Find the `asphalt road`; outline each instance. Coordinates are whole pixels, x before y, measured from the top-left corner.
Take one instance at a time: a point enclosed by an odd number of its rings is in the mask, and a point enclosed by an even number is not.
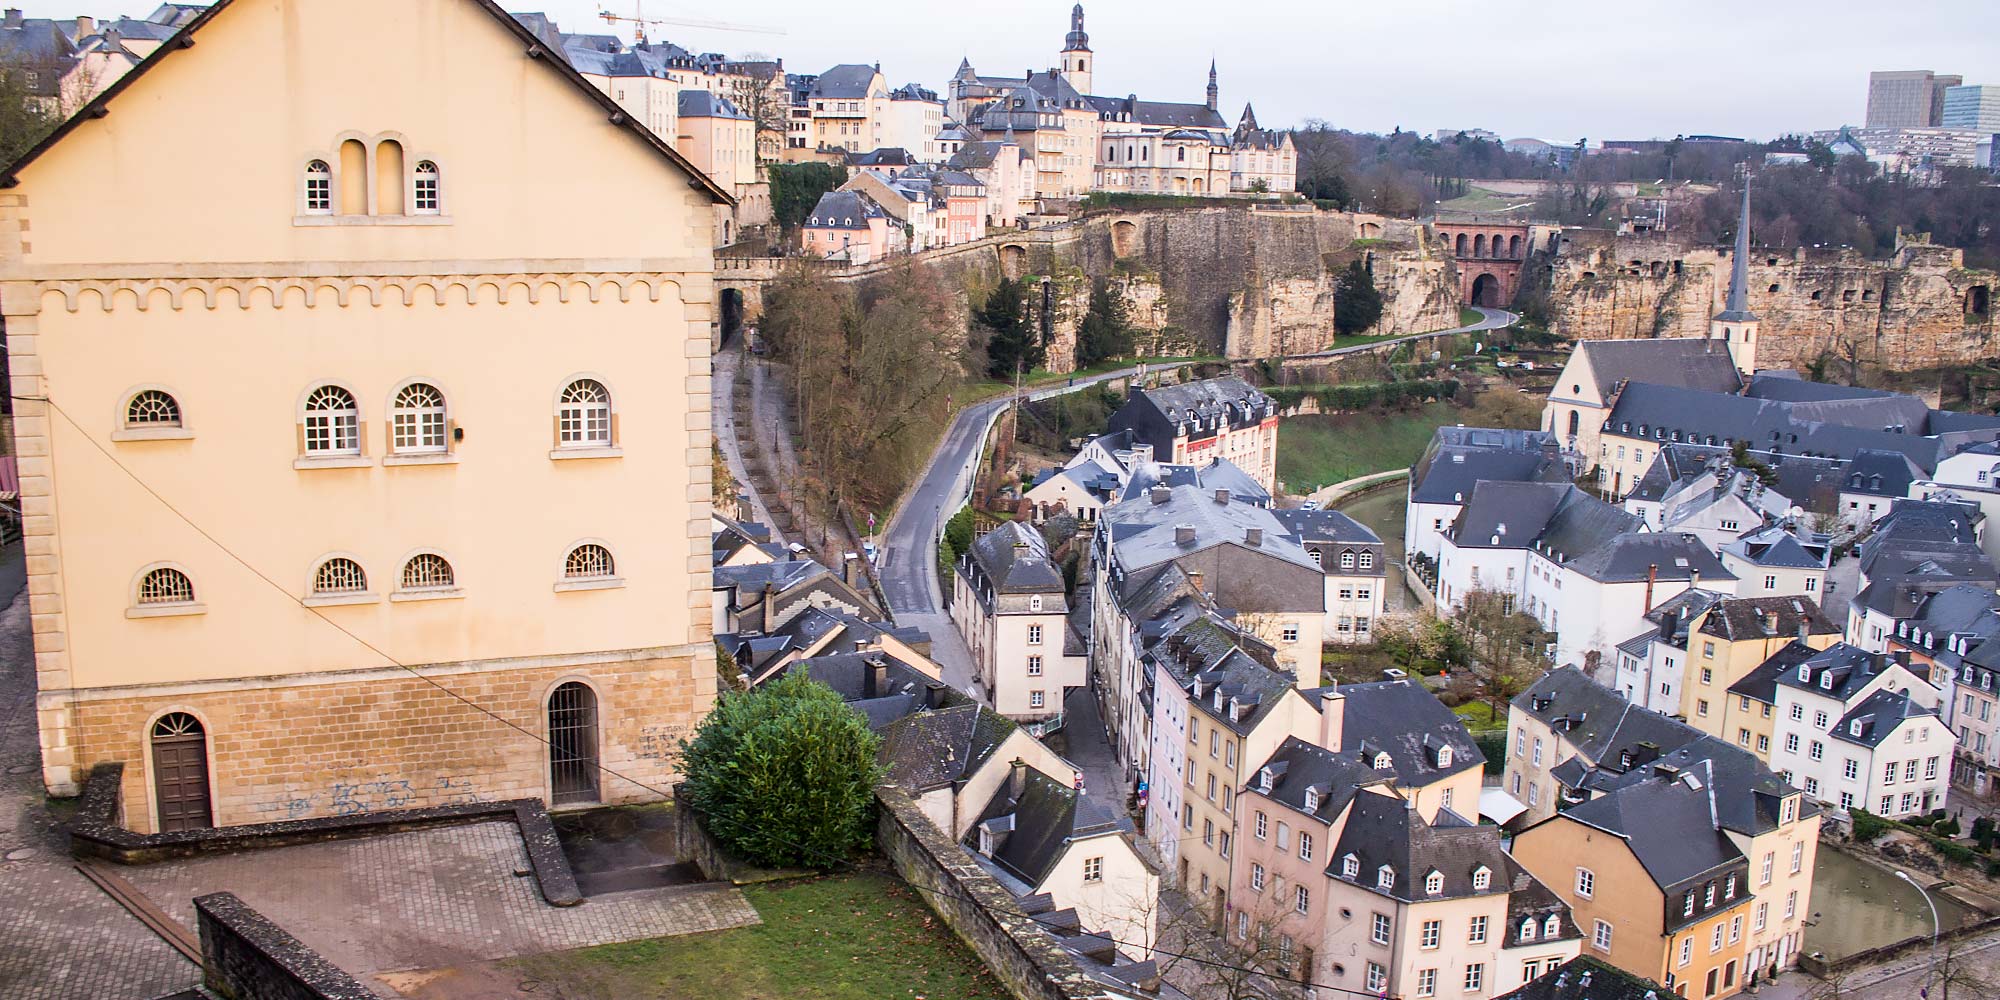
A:
[[[893,615],[901,623],[906,616],[938,615],[943,604],[933,569],[940,521],[943,510],[956,510],[970,489],[972,472],[991,424],[1015,399],[1007,395],[968,407],[957,415],[922,477],[885,532],[878,574]],[[1303,357],[1334,357],[1378,348],[1386,344],[1511,326],[1519,316],[1503,310],[1479,308],[1483,320],[1472,325],[1348,347]],[[1130,376],[1136,369],[1126,368],[1025,394],[1030,401],[1054,397],[1084,386]]]

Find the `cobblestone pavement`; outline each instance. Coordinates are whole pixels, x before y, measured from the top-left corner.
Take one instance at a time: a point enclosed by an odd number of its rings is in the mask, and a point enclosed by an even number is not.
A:
[[[20,594],[0,614],[0,860],[0,931],[0,997],[16,1000],[140,1000],[189,986],[200,978],[197,970],[73,868],[59,820],[48,811],[41,783],[39,743],[34,710],[34,680],[26,594]]]
[[[736,927],[760,922],[747,900],[733,886],[708,884],[600,895],[574,908],[551,907],[540,898],[518,830],[511,822],[494,822],[171,862],[122,871],[134,885],[178,919],[193,924],[192,898],[209,892],[229,890],[341,968],[358,976],[379,971],[434,968],[542,952]]]

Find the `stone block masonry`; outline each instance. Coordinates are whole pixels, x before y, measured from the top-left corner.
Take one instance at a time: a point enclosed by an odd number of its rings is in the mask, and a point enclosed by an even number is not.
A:
[[[43,714],[65,716],[80,769],[111,761],[126,764],[119,796],[124,827],[139,833],[157,832],[152,762],[147,743],[152,722],[169,711],[195,715],[205,734],[213,821],[223,826],[525,798],[555,801],[550,782],[548,699],[554,688],[568,681],[581,681],[596,693],[597,754],[603,767],[642,784],[599,771],[600,801],[616,803],[659,800],[678,777],[678,742],[710,708],[716,691],[711,645],[416,668],[437,685],[399,668],[41,694]],[[504,719],[510,727],[470,705],[468,701]]]
[[[204,967],[203,986],[231,1000],[373,1000],[375,994],[227,891],[195,898]]]

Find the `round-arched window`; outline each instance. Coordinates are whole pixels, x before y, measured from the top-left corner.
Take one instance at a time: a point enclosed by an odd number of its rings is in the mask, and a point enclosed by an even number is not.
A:
[[[564,575],[566,579],[584,579],[607,578],[615,575],[615,564],[609,549],[599,544],[587,543],[576,547],[569,552],[565,560]]]
[[[425,383],[412,383],[399,391],[393,403],[392,416],[392,450],[400,454],[423,453],[441,453],[447,450],[447,421],[444,395],[435,387]]]
[[[171,568],[157,568],[145,574],[140,583],[136,602],[143,605],[182,604],[194,602],[194,592],[190,578],[182,571]]]
[[[135,394],[127,404],[125,416],[126,429],[176,428],[182,426],[182,415],[177,400],[168,393],[160,390],[148,389]]]
[[[608,391],[601,383],[593,379],[579,379],[567,385],[560,398],[558,408],[558,445],[564,447],[605,447],[612,443],[611,403]]]
[[[455,587],[455,577],[451,564],[441,556],[433,553],[422,553],[411,558],[403,567],[401,584],[403,590],[434,590]]]
[[[360,449],[358,408],[351,393],[336,385],[322,385],[311,392],[306,400],[304,418],[304,447],[307,455],[359,455]]]
[[[367,590],[366,575],[359,563],[345,557],[335,557],[323,561],[315,572],[312,589],[315,595],[337,595],[362,593]]]

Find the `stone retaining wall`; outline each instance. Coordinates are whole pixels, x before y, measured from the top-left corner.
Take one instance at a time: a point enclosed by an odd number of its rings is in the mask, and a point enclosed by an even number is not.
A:
[[[203,986],[228,1000],[377,1000],[374,993],[230,893],[224,892],[194,898],[203,959]]]

